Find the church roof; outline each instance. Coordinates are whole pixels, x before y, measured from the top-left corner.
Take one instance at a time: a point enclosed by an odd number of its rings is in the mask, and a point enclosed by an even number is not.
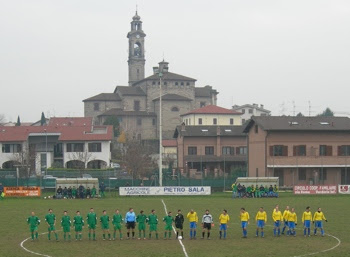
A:
[[[181,75],[175,73],[169,72],[164,72],[163,75],[162,79],[164,80],[183,81],[196,81],[196,79],[195,79]],[[158,74],[154,74],[152,75],[134,83],[133,86],[138,84],[141,82],[149,80],[159,80],[159,78]]]
[[[192,101],[192,99],[179,95],[175,94],[166,94],[162,96],[162,100],[173,101]],[[152,100],[154,101],[159,101],[159,97],[154,99]]]
[[[125,111],[119,108],[113,108],[97,116],[152,116],[152,117],[157,115],[153,112],[141,111]]]
[[[142,89],[138,87],[122,86],[116,86],[114,93],[119,93],[123,96],[146,96],[146,94]]]
[[[242,113],[229,109],[228,109],[214,105],[207,105],[207,106],[193,110],[185,114],[180,115],[182,116],[190,114],[226,114],[235,115],[239,115]]]
[[[83,102],[92,101],[121,101],[121,99],[119,95],[115,93],[103,93],[96,95],[92,97],[88,98],[84,100],[83,101]]]

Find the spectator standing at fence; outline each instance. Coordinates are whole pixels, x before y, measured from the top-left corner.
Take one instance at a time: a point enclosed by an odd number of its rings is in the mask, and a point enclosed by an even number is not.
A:
[[[99,184],[100,195],[101,197],[105,197],[105,190],[106,186],[105,186],[104,182],[101,182],[100,186]]]

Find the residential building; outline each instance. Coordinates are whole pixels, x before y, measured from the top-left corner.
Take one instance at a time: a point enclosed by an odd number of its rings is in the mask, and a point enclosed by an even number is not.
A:
[[[272,112],[264,108],[264,105],[260,104],[260,107],[258,104],[252,103],[254,104],[247,104],[239,106],[240,105],[235,105],[231,108],[234,110],[241,113],[241,119],[243,125],[246,121],[247,121],[253,116],[270,116],[271,113]]]
[[[163,164],[163,168],[177,168],[177,141],[174,139],[170,139],[166,140],[163,140],[162,142]]]
[[[46,126],[26,126],[4,127],[0,128],[0,145],[1,149],[0,156],[0,167],[6,169],[13,168],[17,165],[25,166],[31,170],[31,173],[37,173],[51,167],[82,168],[92,168],[97,169],[109,167],[110,163],[110,147],[113,136],[113,126],[94,126],[92,123],[92,118],[76,117],[74,118],[51,118]]]
[[[246,136],[242,131],[242,126],[188,126],[184,125],[177,126],[174,135],[177,141],[178,167],[183,173],[190,173],[190,176],[199,172],[206,177],[207,176],[217,177],[218,176],[223,176],[224,172],[228,174],[232,172],[237,168],[245,168],[247,155]]]
[[[350,163],[350,119],[346,117],[286,117],[262,116],[260,117],[253,117],[244,127],[244,131],[247,135],[248,149],[248,175],[252,177],[279,177],[280,185],[290,186],[300,184],[350,184],[350,170],[348,167]]]
[[[169,63],[164,61],[159,63],[159,70],[162,70],[162,86],[160,82],[159,74],[154,73],[145,78],[145,39],[146,35],[143,30],[143,25],[140,16],[136,13],[131,22],[131,29],[127,36],[129,43],[129,55],[128,59],[129,75],[129,86],[116,86],[113,93],[102,93],[84,100],[84,117],[94,117],[94,125],[101,125],[108,116],[115,116],[119,118],[121,126],[128,134],[136,138],[143,140],[157,139],[159,135],[159,120],[160,86],[162,87],[162,113],[163,135],[163,139],[172,139],[174,128],[181,123],[181,114],[187,113],[191,110],[209,105],[216,105],[218,92],[210,86],[196,87],[196,79],[174,73],[169,71]]]
[[[228,109],[214,105],[208,105],[191,111],[181,115],[182,121],[185,125],[202,126],[226,126],[241,125],[241,120],[240,113],[236,111]]]

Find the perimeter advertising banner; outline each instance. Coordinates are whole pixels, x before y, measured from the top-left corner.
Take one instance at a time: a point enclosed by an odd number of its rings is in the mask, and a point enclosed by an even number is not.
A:
[[[188,187],[175,186],[171,187],[120,187],[119,189],[119,193],[121,196],[132,195],[144,195],[155,196],[160,195],[158,196],[165,195],[177,196],[192,195],[210,195],[211,193],[211,188],[210,186]]]
[[[294,186],[294,194],[337,194],[337,185],[296,185],[298,186]]]
[[[40,187],[4,187],[5,198],[6,197],[37,197],[41,195],[41,192]]]
[[[338,185],[338,192],[341,194],[350,194],[350,185]]]

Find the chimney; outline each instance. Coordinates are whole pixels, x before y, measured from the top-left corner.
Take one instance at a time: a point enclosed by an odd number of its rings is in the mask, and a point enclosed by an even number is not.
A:
[[[254,103],[253,104],[254,107],[258,107],[258,104]]]
[[[263,110],[264,106],[262,103],[260,106]]]
[[[181,131],[186,131],[185,127],[185,123],[183,122],[181,125]]]

